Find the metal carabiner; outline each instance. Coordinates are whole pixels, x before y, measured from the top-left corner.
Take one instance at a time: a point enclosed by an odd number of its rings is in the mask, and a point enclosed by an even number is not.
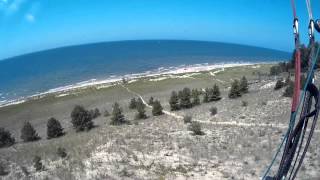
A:
[[[313,20],[310,20],[308,28],[309,34],[309,38],[311,38],[309,39],[314,38],[314,27],[315,25]]]
[[[320,19],[316,20],[316,21],[314,26],[316,30],[320,33]]]
[[[297,18],[295,18],[293,22],[293,31],[295,35],[298,35],[299,33],[299,23]]]

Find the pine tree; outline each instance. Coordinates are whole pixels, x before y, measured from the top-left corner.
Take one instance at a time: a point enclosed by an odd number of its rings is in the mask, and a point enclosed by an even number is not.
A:
[[[163,107],[161,105],[159,100],[155,100],[153,104],[152,114],[155,116],[158,116],[163,114]]]
[[[241,97],[241,94],[239,82],[238,80],[234,80],[234,81],[231,86],[231,88],[229,94],[229,98],[236,98]]]
[[[24,124],[23,128],[21,130],[21,136],[20,136],[23,141],[26,142],[39,140],[40,138],[37,133],[33,126],[27,121]]]
[[[50,118],[48,121],[47,126],[47,138],[49,139],[53,138],[56,138],[63,135],[63,129],[59,121],[54,118]]]
[[[145,109],[145,105],[140,97],[137,102],[136,107],[137,111],[138,111],[135,117],[135,119],[146,119],[147,117],[145,113],[146,112]]]
[[[191,92],[189,88],[184,88],[181,93],[180,98],[180,107],[183,108],[190,108],[192,107],[191,100]]]
[[[117,102],[113,105],[112,113],[111,122],[112,125],[120,125],[126,123],[126,121],[124,115],[122,114],[122,110]]]
[[[132,98],[129,104],[129,108],[131,109],[135,109],[136,107],[136,103],[137,103],[135,98]]]
[[[14,144],[15,142],[15,138],[11,136],[11,133],[7,130],[3,129],[5,128],[0,128],[0,148],[7,147],[8,147]]]
[[[63,135],[63,129],[59,121],[54,118],[50,118],[47,123],[47,137],[48,139],[55,138],[56,138]]]
[[[171,111],[176,111],[180,109],[179,100],[179,99],[178,95],[176,91],[172,91],[171,96],[169,102]]]
[[[151,96],[148,102],[149,105],[152,106],[154,102],[154,98],[152,97]]]
[[[203,101],[204,103],[208,103],[209,101],[209,88],[206,88],[203,96]]]
[[[243,93],[248,93],[248,87],[249,89],[248,85],[248,82],[245,76],[243,76],[240,83],[240,92]]]
[[[191,93],[192,99],[192,104],[193,106],[200,105],[200,100],[199,96],[200,94],[197,89],[193,89]]]
[[[212,91],[211,98],[210,96],[210,101],[219,101],[221,99],[221,95],[219,87],[217,84],[214,84]]]
[[[83,107],[78,105],[76,105],[71,113],[71,123],[72,123],[74,128],[75,128],[77,132],[80,131],[89,130],[92,128],[93,128],[92,116],[90,112]]]

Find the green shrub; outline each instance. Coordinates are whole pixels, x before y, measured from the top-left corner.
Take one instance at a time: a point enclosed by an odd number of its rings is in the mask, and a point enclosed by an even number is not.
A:
[[[40,138],[37,133],[33,126],[27,121],[24,124],[23,128],[21,130],[21,136],[20,136],[23,141],[26,142],[39,140]]]
[[[192,116],[188,115],[186,115],[183,117],[184,123],[191,123],[192,121]]]
[[[41,157],[39,156],[35,156],[33,160],[33,165],[36,170],[36,171],[40,171],[44,170],[44,167],[41,161]]]
[[[11,133],[7,130],[3,129],[5,128],[0,128],[0,148],[7,147],[8,147],[14,144],[15,142],[15,138],[11,136]]]
[[[5,176],[9,174],[8,168],[5,164],[4,162],[0,161],[0,176]]]
[[[57,155],[62,158],[66,158],[67,156],[67,154],[65,148],[63,148],[59,147],[57,150]]]
[[[217,108],[216,107],[212,107],[209,109],[212,116],[216,115],[217,113]]]
[[[241,101],[241,105],[244,107],[248,106],[248,102],[246,101]]]
[[[84,107],[77,105],[77,107],[76,105],[71,113],[71,123],[72,123],[74,128],[75,128],[77,132],[87,130],[87,131],[93,128],[92,116],[89,111],[87,111]]]
[[[198,122],[193,121],[189,126],[189,127],[188,129],[193,132],[193,135],[204,135],[204,133],[201,128],[201,124]]]

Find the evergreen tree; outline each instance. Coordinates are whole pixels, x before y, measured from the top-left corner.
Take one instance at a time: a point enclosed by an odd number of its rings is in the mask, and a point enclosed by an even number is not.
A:
[[[184,88],[181,93],[180,98],[180,107],[183,108],[190,108],[192,107],[191,100],[191,92],[189,88]]]
[[[124,115],[122,114],[122,110],[117,102],[113,105],[113,107],[111,120],[111,124],[114,125],[120,125],[126,123],[126,121]]]
[[[176,91],[172,91],[171,96],[169,102],[171,111],[175,111],[180,109],[179,100],[179,99],[178,95]]]
[[[209,101],[209,88],[206,88],[203,96],[203,101],[204,103],[208,103]]]
[[[78,105],[76,105],[71,113],[71,123],[72,123],[74,128],[75,128],[77,132],[80,131],[89,130],[92,128],[93,128],[92,116],[90,112],[83,107]]]
[[[243,76],[240,83],[240,92],[243,93],[248,93],[248,87],[249,89],[248,85],[248,82],[245,76]]]
[[[135,98],[132,98],[129,104],[129,108],[131,109],[135,109],[136,107],[136,103],[137,103]]]
[[[57,150],[57,155],[62,158],[68,157],[67,156],[66,149],[61,147],[60,146]]]
[[[158,116],[163,114],[163,107],[161,105],[159,100],[155,100],[153,104],[152,113],[154,116]]]
[[[8,130],[4,130],[6,129],[0,127],[0,148],[7,147],[8,147],[14,144],[15,142],[15,138],[11,136],[11,134]]]
[[[39,140],[40,138],[37,133],[33,126],[27,121],[24,124],[23,128],[21,130],[21,136],[20,136],[23,141],[26,142]]]
[[[63,129],[59,121],[54,118],[50,118],[47,123],[47,137],[48,139],[55,138],[56,138],[63,135]]]
[[[145,109],[145,105],[140,97],[137,102],[136,107],[137,111],[138,111],[135,117],[135,119],[146,119],[147,117],[145,113],[146,112]]]
[[[154,102],[154,98],[152,97],[151,96],[148,102],[149,105],[152,106]]]
[[[220,87],[216,84],[214,84],[210,98],[210,101],[217,101],[221,99],[221,94],[219,88]]]
[[[199,96],[200,94],[197,89],[193,89],[191,93],[192,99],[192,104],[193,106],[200,105],[200,100]]]
[[[238,80],[234,80],[231,86],[231,88],[229,94],[229,98],[236,98],[241,97],[241,94],[239,82]]]

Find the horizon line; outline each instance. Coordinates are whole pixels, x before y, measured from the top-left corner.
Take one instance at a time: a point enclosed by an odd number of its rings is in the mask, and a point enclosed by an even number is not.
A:
[[[84,43],[75,44],[71,44],[63,46],[59,46],[51,48],[38,50],[30,52],[28,52],[16,55],[3,58],[0,59],[0,61],[6,61],[15,58],[28,55],[39,53],[47,51],[57,50],[59,49],[75,47],[79,46],[90,45],[107,43],[111,43],[135,41],[187,41],[202,42],[213,43],[230,44],[244,46],[251,47],[260,48],[268,50],[272,50],[281,52],[288,53],[290,54],[291,52],[286,51],[282,50],[265,47],[260,46],[256,46],[247,44],[243,44],[231,42],[224,41],[226,42],[218,41],[203,40],[187,39],[129,39],[127,40],[117,40],[103,41],[99,41]]]

